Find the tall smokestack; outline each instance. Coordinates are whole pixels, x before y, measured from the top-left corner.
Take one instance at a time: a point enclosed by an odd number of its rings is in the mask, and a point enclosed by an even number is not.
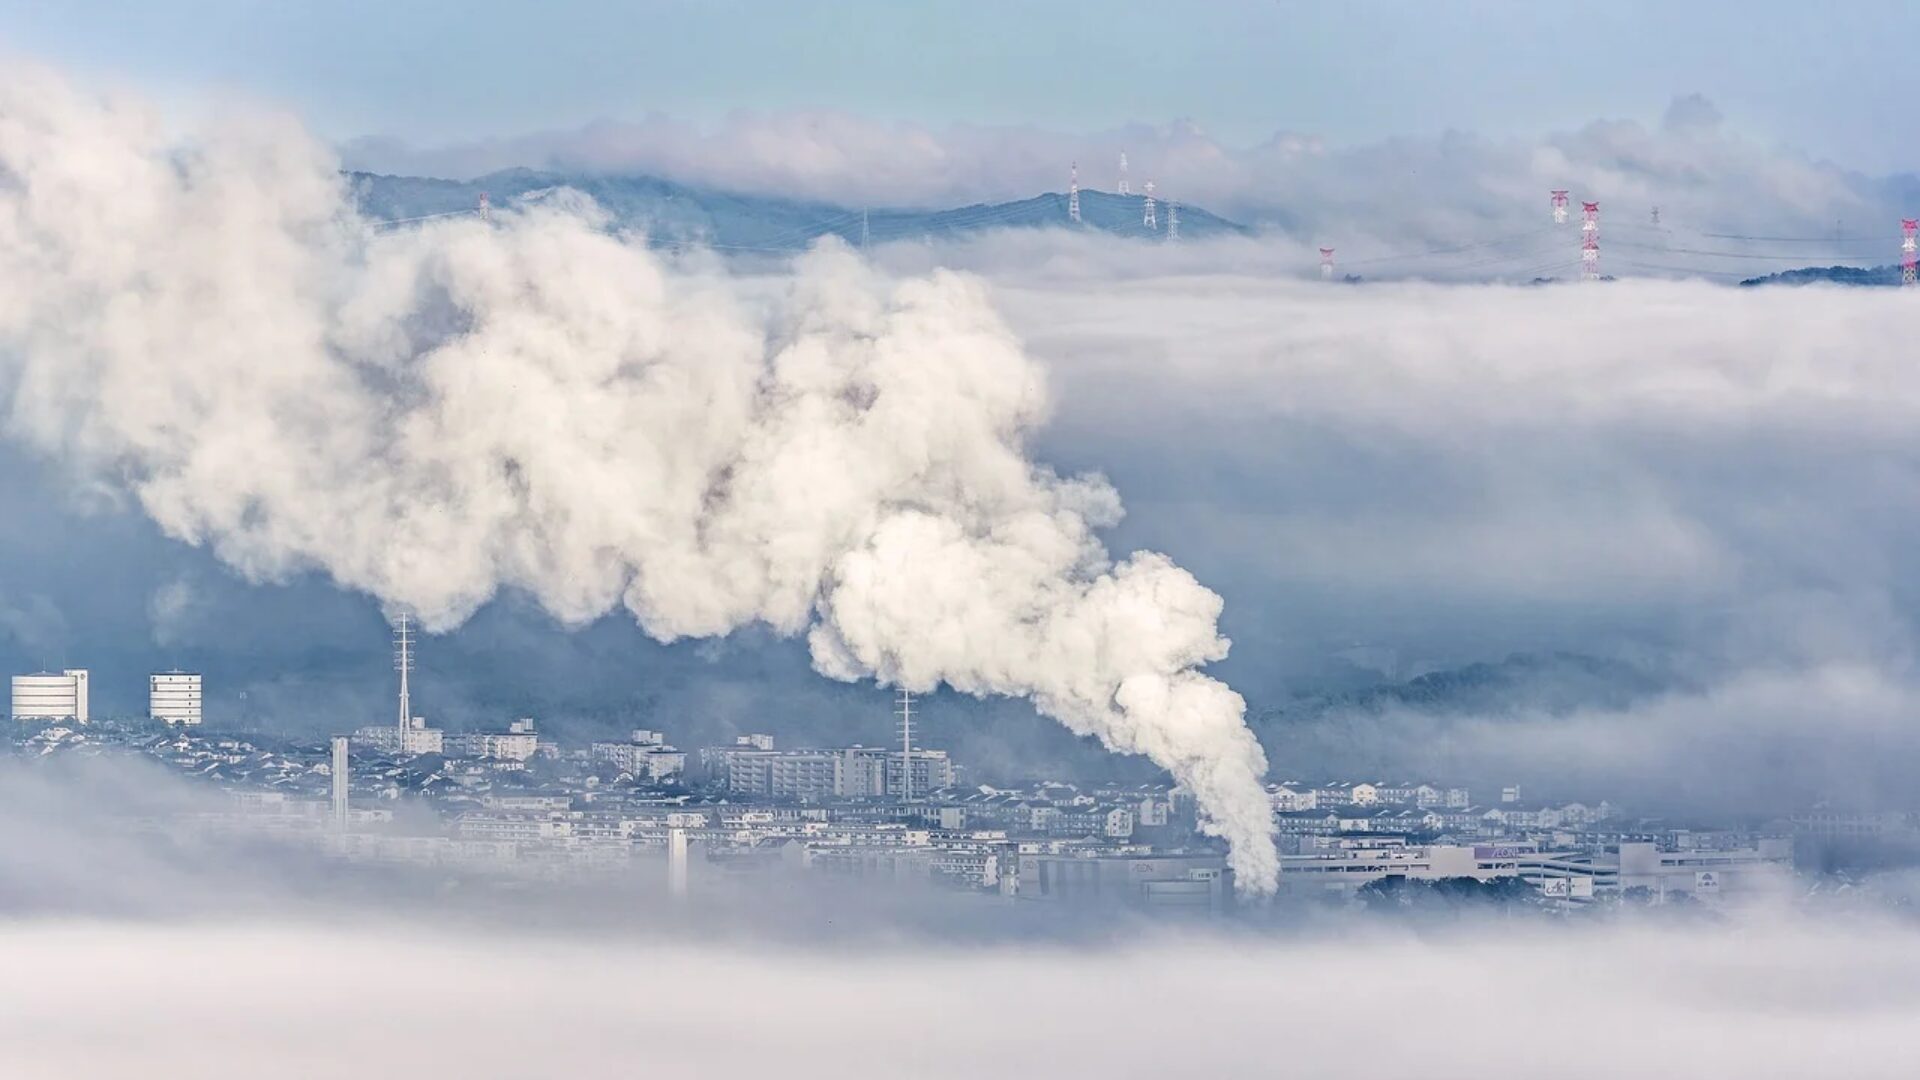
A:
[[[336,829],[344,831],[348,824],[350,783],[349,766],[349,739],[344,736],[334,736],[331,740],[331,786],[333,823]]]
[[[668,890],[671,897],[682,901],[688,894],[689,844],[686,827],[674,826],[669,829],[668,842]]]
[[[913,798],[913,696],[911,691],[903,687],[899,691],[896,701],[899,731],[902,750],[902,768],[901,797],[904,802],[911,802]]]

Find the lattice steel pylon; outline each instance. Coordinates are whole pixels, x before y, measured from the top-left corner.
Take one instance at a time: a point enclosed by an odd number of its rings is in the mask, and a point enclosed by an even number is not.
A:
[[[901,792],[903,801],[911,801],[913,789],[913,694],[909,689],[902,687],[899,691],[896,703],[899,733],[901,738],[902,754]]]
[[[409,679],[415,665],[412,649],[413,639],[409,615],[402,611],[396,618],[394,626],[394,657],[395,667],[399,675],[398,704],[398,726],[403,738],[410,725],[411,710]]]
[[[1077,224],[1081,222],[1081,212],[1076,162],[1071,166],[1068,199],[1068,212],[1070,221]]]
[[[1593,281],[1600,279],[1598,238],[1599,232],[1598,219],[1599,203],[1583,201],[1582,247],[1581,252],[1582,280]]]
[[[1917,258],[1916,253],[1916,233],[1920,228],[1920,219],[1902,219],[1902,266],[1901,283],[1903,287],[1912,287],[1916,285]]]

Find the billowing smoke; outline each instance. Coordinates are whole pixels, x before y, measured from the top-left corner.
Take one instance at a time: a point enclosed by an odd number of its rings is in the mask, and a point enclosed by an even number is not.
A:
[[[12,433],[91,480],[128,493],[173,537],[210,548],[249,579],[274,580],[316,569],[438,629],[452,628],[503,589],[525,590],[563,622],[582,623],[623,605],[658,639],[720,635],[756,622],[808,638],[817,669],[833,677],[1030,698],[1042,712],[1120,752],[1146,754],[1194,792],[1248,889],[1270,890],[1276,871],[1260,749],[1242,722],[1242,698],[1196,669],[1225,655],[1218,597],[1165,557],[1145,552],[1111,561],[1095,533],[1120,517],[1117,495],[1099,476],[1062,477],[1028,460],[1023,442],[1047,414],[1046,380],[971,280],[944,272],[902,282],[879,277],[843,249],[802,258],[778,295],[710,273],[671,269],[634,238],[609,235],[591,206],[576,202],[383,234],[355,215],[327,150],[285,119],[248,117],[181,140],[141,105],[92,98],[47,72],[13,72],[0,81],[0,357]]]

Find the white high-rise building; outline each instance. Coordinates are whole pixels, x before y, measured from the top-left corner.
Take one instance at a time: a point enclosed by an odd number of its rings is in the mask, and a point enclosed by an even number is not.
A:
[[[202,677],[199,673],[167,672],[150,675],[150,717],[170,724],[199,725],[202,721]]]
[[[82,724],[88,722],[88,672],[83,669],[69,669],[57,674],[46,672],[11,677],[11,713],[14,718],[26,720],[55,720],[70,719]]]

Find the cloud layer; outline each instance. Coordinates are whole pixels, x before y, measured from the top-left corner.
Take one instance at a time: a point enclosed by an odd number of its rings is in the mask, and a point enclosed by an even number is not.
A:
[[[1423,1076],[1481,1076],[1490,1061],[1553,1061],[1556,1075],[1571,1077],[1903,1076],[1911,1016],[1920,1005],[1920,939],[1910,927],[1764,920],[1729,927],[1515,928],[1426,941],[1389,935],[1278,944],[1228,940],[1156,940],[1120,950],[819,951],[760,946],[698,947],[446,932],[272,926],[13,925],[0,930],[12,974],[0,991],[0,1061],[12,1077],[127,1075],[158,1062],[202,1077],[331,1076],[376,1070],[497,1077],[600,1071],[613,1061],[669,1075],[845,1076],[851,1054],[862,1070],[928,1077],[974,1077],[1014,1061],[1071,1062],[1074,1073],[1114,1075],[1255,1075],[1282,1069],[1320,1077],[1376,1077],[1385,1058],[1415,1064]],[[103,984],[133,1002],[167,1001],[168,1009],[100,1007]],[[1569,1039],[1567,1017],[1609,1039]]]
[[[1676,99],[1658,123],[1607,118],[1530,138],[1491,138],[1460,131],[1348,146],[1285,130],[1252,147],[1224,144],[1191,120],[1074,135],[1025,127],[923,126],[836,113],[736,114],[709,128],[660,115],[472,145],[425,149],[369,138],[344,147],[348,165],[377,171],[465,177],[512,166],[657,175],[690,183],[855,206],[951,206],[1065,190],[1068,165],[1078,162],[1083,185],[1114,191],[1121,152],[1128,154],[1133,190],[1154,178],[1163,196],[1275,228],[1304,244],[1331,244],[1368,275],[1486,276],[1573,261],[1577,239],[1549,228],[1548,191],[1557,188],[1603,204],[1610,267],[1619,273],[1664,273],[1667,266],[1752,274],[1820,261],[1894,261],[1906,189],[1735,132],[1712,104],[1696,96]],[[1767,244],[1699,234],[1832,238],[1837,231],[1850,238],[1831,243]]]
[[[1426,718],[1401,726],[1340,714],[1310,734],[1267,728],[1277,759],[1337,770],[1516,769],[1601,791],[1716,796],[1737,785],[1747,807],[1773,793],[1776,807],[1815,793],[1905,799],[1893,778],[1920,765],[1920,738],[1902,715],[1915,701],[1913,612],[1920,585],[1905,556],[1918,534],[1920,383],[1909,364],[1915,297],[1893,290],[1758,291],[1655,282],[1533,288],[1432,285],[1329,287],[1277,278],[1225,248],[1218,272],[1116,245],[1063,246],[1041,261],[1025,238],[977,242],[959,257],[994,280],[996,302],[1055,374],[1063,407],[1045,437],[1053,460],[1100,460],[1131,497],[1126,542],[1166,547],[1233,597],[1225,625],[1242,646],[1223,668],[1260,703],[1285,702],[1287,675],[1315,680],[1344,653],[1366,650],[1390,679],[1521,653],[1569,651],[1621,661],[1679,694],[1649,713],[1597,702],[1581,722],[1540,714],[1524,730],[1502,721],[1470,733]]]

